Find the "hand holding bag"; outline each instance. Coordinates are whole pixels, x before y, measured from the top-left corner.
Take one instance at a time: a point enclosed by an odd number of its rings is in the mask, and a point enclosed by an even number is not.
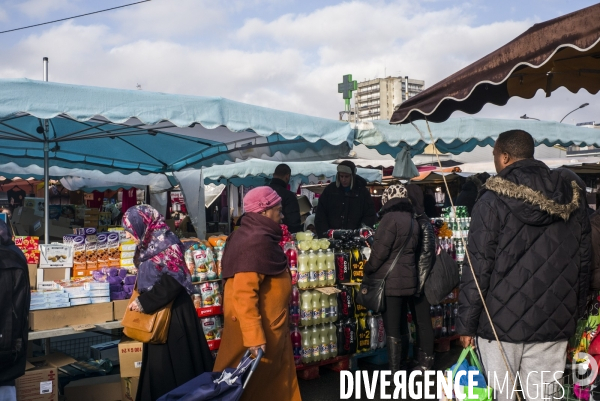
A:
[[[463,394],[467,399],[483,401],[492,401],[494,392],[493,388],[486,384],[483,374],[484,372],[477,356],[471,345],[463,350],[459,358],[452,371],[452,382],[454,383],[456,376],[459,370],[465,370],[465,375],[462,376],[460,382],[455,387],[453,384],[452,388],[460,388]],[[479,375],[475,375],[474,380],[477,384],[471,390],[475,398],[469,398],[468,377],[468,370],[477,370]],[[467,358],[470,354],[472,365],[468,366]],[[457,394],[454,394],[452,400],[460,400]],[[447,399],[444,394],[443,399]]]
[[[167,341],[171,318],[171,310],[173,302],[172,301],[164,307],[153,313],[149,314],[133,311],[127,308],[121,323],[124,328],[123,332],[127,337],[144,343],[157,344],[165,344]],[[131,297],[131,302],[134,302],[139,296],[137,289],[137,281]]]
[[[443,249],[436,257],[435,262],[430,273],[425,282],[424,289],[424,293],[428,302],[432,305],[436,305],[440,303],[459,285],[460,281],[459,270],[456,261],[446,252]],[[467,261],[464,266],[468,266]]]
[[[413,219],[411,218],[410,228],[407,237],[383,279],[375,279],[365,276],[360,286],[356,298],[356,302],[374,313],[380,313],[384,312],[386,308],[385,301],[385,281],[395,266],[399,258],[403,253],[412,235],[413,225]]]

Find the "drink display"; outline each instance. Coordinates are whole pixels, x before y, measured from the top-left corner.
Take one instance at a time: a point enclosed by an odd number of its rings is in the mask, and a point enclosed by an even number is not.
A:
[[[337,294],[332,294],[328,297],[329,299],[329,305],[328,320],[331,322],[336,322],[338,319],[338,299]]]
[[[328,327],[329,345],[330,358],[334,358],[337,356],[338,352],[337,347],[337,343],[336,326],[331,322],[330,322]]]
[[[300,321],[303,326],[307,326],[312,324],[313,309],[312,306],[312,293],[309,291],[304,291],[301,295],[300,317]]]
[[[298,287],[301,289],[305,289],[309,288],[309,275],[308,256],[305,251],[300,251],[298,258]]]
[[[321,293],[315,290],[310,292],[312,301],[312,325],[316,325],[322,322],[321,317],[321,301],[320,303]]]
[[[320,356],[321,360],[326,360],[330,358],[330,348],[329,331],[328,327],[323,323],[319,329],[320,343]]]
[[[326,284],[327,286],[331,286],[335,285],[335,258],[334,254],[331,249],[327,249],[326,253],[325,253],[326,275]]]
[[[302,359],[301,357],[302,364],[306,364],[311,363],[313,359],[312,356],[312,347],[310,331],[306,327],[301,331],[302,345]]]
[[[318,275],[317,258],[313,250],[310,250],[308,256],[308,264],[309,272],[308,287],[311,288],[316,288],[318,285]]]
[[[327,272],[325,260],[326,258],[326,254],[320,249],[317,254],[317,270],[318,274],[317,285],[319,287],[325,287],[327,284]]]
[[[310,332],[311,343],[312,353],[312,362],[317,362],[321,360],[320,353],[320,334],[317,328],[317,326],[313,326]]]

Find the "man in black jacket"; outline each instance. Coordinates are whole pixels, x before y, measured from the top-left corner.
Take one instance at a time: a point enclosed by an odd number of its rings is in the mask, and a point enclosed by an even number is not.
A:
[[[356,229],[361,228],[363,224],[372,228],[376,221],[376,214],[370,192],[364,179],[356,174],[356,166],[350,161],[346,160],[338,165],[336,181],[327,186],[320,197],[318,203],[315,221],[317,233],[320,237],[324,237],[329,229]]]
[[[585,185],[582,180],[569,170],[561,169],[551,170],[543,163],[534,159],[534,140],[524,131],[514,130],[500,134],[493,149],[494,160],[498,176],[489,179],[473,210],[468,246],[475,277],[468,266],[464,267],[461,281],[457,327],[463,346],[476,345],[481,355],[484,371],[488,372],[488,385],[493,386],[498,400],[510,400],[514,399],[513,384],[507,374],[507,369],[474,281],[478,281],[494,327],[515,380],[519,377],[525,399],[537,399],[543,383],[549,383],[561,377],[566,363],[567,340],[575,333],[576,320],[585,310],[589,271],[591,263],[591,229],[586,210]]]
[[[300,209],[296,195],[287,189],[291,176],[291,168],[286,164],[279,164],[276,168],[269,186],[281,197],[282,201],[283,224],[287,225],[290,233],[295,233],[302,230],[303,226],[301,222]]]

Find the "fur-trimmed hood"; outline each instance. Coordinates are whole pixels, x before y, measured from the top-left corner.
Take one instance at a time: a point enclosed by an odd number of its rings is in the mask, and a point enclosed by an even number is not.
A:
[[[516,162],[503,170],[498,176],[488,179],[484,186],[485,190],[495,193],[511,210],[519,220],[531,225],[546,225],[557,219],[568,220],[572,214],[582,206],[582,194],[584,185],[578,177],[570,171],[561,169],[551,170],[542,162],[531,159]]]

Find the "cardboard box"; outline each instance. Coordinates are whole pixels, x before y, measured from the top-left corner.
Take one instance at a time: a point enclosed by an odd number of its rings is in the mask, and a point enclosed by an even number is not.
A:
[[[73,272],[73,277],[77,278],[84,277],[89,277],[93,276],[93,272],[97,270],[95,269],[74,269]]]
[[[118,375],[109,375],[107,376],[100,376],[73,381],[66,385],[64,389],[64,394],[67,401],[78,401],[82,400],[91,401],[121,401],[121,377]]]
[[[131,300],[127,299],[128,300],[119,300],[113,301],[113,316],[114,320],[122,320],[123,317],[125,313],[126,309],[129,304]]]
[[[37,264],[28,264],[29,279],[30,283],[30,287],[32,290],[36,288],[37,284]]]
[[[60,280],[70,280],[71,276],[71,268],[40,268],[36,270],[37,282],[36,280],[37,285],[36,286],[43,282],[46,282]]]
[[[121,340],[117,340],[93,345],[90,348],[90,357],[96,360],[107,359],[111,361],[113,365],[119,365],[119,358],[118,345]]]
[[[69,268],[73,267],[73,246],[61,244],[49,244],[45,245],[40,245],[40,268]]]
[[[22,250],[39,250],[39,237],[29,236],[16,236],[13,238],[16,246],[18,247]]]
[[[70,307],[68,308],[54,309],[34,311],[30,312],[29,319],[30,329],[34,331],[45,330],[67,327],[72,325],[85,324],[91,324],[108,322],[113,320],[113,304],[109,302],[107,303],[102,303]]]
[[[24,254],[28,264],[39,264],[40,258],[40,251],[38,250],[23,250]]]
[[[121,377],[121,401],[135,401],[139,384],[139,377]]]
[[[121,377],[139,377],[141,370],[143,350],[143,343],[131,339],[124,336],[118,346]]]
[[[56,353],[37,358],[32,358],[27,361],[25,374],[16,380],[17,399],[20,401],[58,401],[58,368],[77,361],[61,353]]]

